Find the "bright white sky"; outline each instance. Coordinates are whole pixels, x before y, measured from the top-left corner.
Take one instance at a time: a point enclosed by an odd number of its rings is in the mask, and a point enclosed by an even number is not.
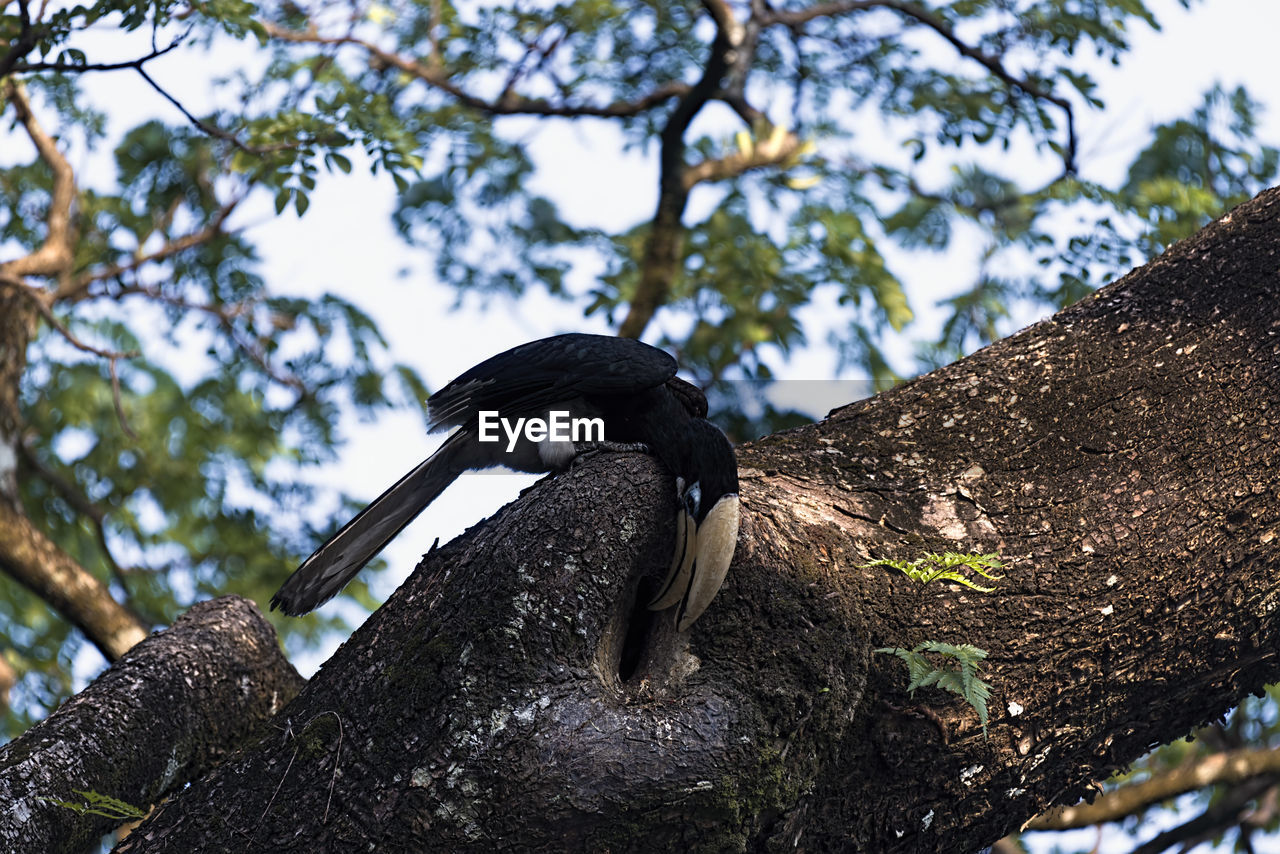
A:
[[[584,320],[579,309],[534,293],[515,303],[496,298],[487,307],[471,299],[453,312],[454,293],[432,282],[429,259],[398,240],[389,222],[395,194],[390,181],[357,168],[352,175],[323,177],[305,219],[274,215],[267,204],[237,214],[237,225],[253,224],[250,237],[266,258],[265,273],[274,291],[298,294],[340,293],[375,317],[398,360],[414,365],[434,389],[481,359],[526,340],[567,330],[608,332],[599,316]],[[1134,33],[1134,49],[1118,69],[1102,64],[1092,70],[1108,108],[1103,114],[1080,114],[1081,160],[1088,177],[1114,181],[1155,123],[1186,114],[1215,81],[1229,88],[1241,83],[1270,110],[1263,116],[1262,139],[1280,145],[1280,76],[1274,42],[1280,30],[1280,3],[1257,0],[1213,0],[1183,11],[1173,0],[1150,0],[1165,29],[1159,34],[1140,28]],[[575,221],[617,228],[648,218],[654,206],[657,169],[655,159],[632,153],[622,169],[619,155],[588,122],[530,133],[531,149],[541,171],[539,182]],[[345,423],[348,440],[339,463],[315,474],[315,480],[371,499],[431,451],[439,440],[425,436],[416,414],[382,415],[376,423]],[[379,593],[390,594],[437,536],[443,543],[509,500],[533,479],[511,475],[465,475],[384,552],[393,569]],[[151,115],[176,123],[182,118],[134,75],[124,72],[93,76],[85,82],[96,104],[109,106],[117,133]],[[938,319],[933,302],[967,284],[972,273],[952,257],[917,259],[904,269],[924,338]],[[179,51],[148,66],[196,115],[206,112],[215,98],[207,74]],[[784,379],[831,378],[835,359],[818,348],[778,368]],[[95,156],[80,153],[79,172],[86,179],[108,180]],[[0,161],[28,155],[11,150],[16,137],[0,138]],[[232,55],[218,52],[216,73],[225,73]],[[327,652],[299,664],[310,673]],[[1131,845],[1119,841],[1105,850],[1127,850]],[[1078,844],[1087,849],[1095,843],[1091,833]],[[1038,175],[1044,164],[1027,163]]]

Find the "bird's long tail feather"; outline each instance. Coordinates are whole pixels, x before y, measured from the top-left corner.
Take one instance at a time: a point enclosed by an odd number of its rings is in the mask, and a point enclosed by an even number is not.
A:
[[[475,464],[473,460],[475,444],[465,431],[458,431],[427,459],[409,472],[365,508],[301,564],[272,597],[271,607],[294,617],[310,612],[337,594],[382,548],[416,517],[465,470]]]

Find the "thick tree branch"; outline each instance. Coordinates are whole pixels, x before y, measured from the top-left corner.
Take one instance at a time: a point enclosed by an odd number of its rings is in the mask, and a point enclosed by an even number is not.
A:
[[[620,101],[605,105],[555,103],[537,98],[529,98],[506,89],[498,99],[487,100],[469,93],[452,81],[444,69],[435,63],[426,64],[382,48],[372,42],[352,35],[324,36],[316,32],[292,30],[270,22],[264,22],[268,34],[281,41],[339,46],[348,45],[361,48],[385,66],[395,68],[452,97],[461,104],[491,115],[535,115],[546,116],[624,118],[641,114],[673,98],[685,95],[691,88],[679,80],[662,84],[646,95],[631,101]]]
[[[772,126],[762,139],[755,139],[747,150],[741,150],[725,157],[708,160],[688,166],[684,174],[684,185],[687,192],[699,183],[723,180],[737,177],[749,171],[764,168],[782,166],[791,162],[802,152],[803,142],[796,134],[778,126]]]
[[[388,850],[482,851],[500,838],[529,851],[725,848],[877,851],[892,854],[978,850],[1146,752],[1213,719],[1280,674],[1276,541],[1280,515],[1273,415],[1280,407],[1274,248],[1280,237],[1280,191],[1269,191],[1099,294],[964,360],[811,425],[739,448],[743,524],[733,569],[712,607],[686,636],[642,604],[670,561],[670,476],[647,457],[593,458],[542,482],[490,520],[427,556],[413,577],[354,635],[288,710],[310,761],[292,740],[261,742],[165,804],[130,839],[129,852],[241,851],[247,839],[263,850],[302,852],[377,844]],[[975,644],[991,652],[983,676],[993,686],[987,735],[963,700],[930,688],[909,699],[901,663],[870,650],[930,639]],[[939,583],[920,585],[867,561],[945,550],[999,551],[1007,566],[996,593],[983,595]],[[945,742],[930,719],[893,711],[924,704],[952,736]],[[329,822],[320,823],[336,768]]]
[[[53,184],[50,204],[46,220],[47,229],[45,239],[39,248],[25,256],[0,263],[0,276],[12,279],[34,276],[54,277],[66,274],[73,261],[71,225],[72,209],[76,193],[74,174],[69,162],[58,149],[56,143],[44,130],[35,117],[23,86],[11,78],[5,78],[0,86],[6,100],[13,105],[19,120],[35,147],[39,156],[53,172]]]
[[[691,186],[686,177],[685,134],[693,119],[720,88],[741,44],[744,30],[733,17],[731,8],[720,0],[708,0],[704,4],[718,27],[702,75],[696,85],[676,103],[661,134],[659,197],[656,210],[650,225],[640,272],[640,279],[618,333],[622,337],[639,338],[660,306],[665,302],[679,271],[684,229],[682,219]]]
[[[796,9],[769,9],[765,19],[766,23],[777,23],[793,28],[797,28],[818,18],[839,16],[853,12],[892,6],[892,0],[836,0],[836,2],[817,3],[808,7]]]
[[[735,153],[685,166],[684,182],[686,193],[699,183],[730,179],[757,169],[791,165],[804,148],[804,143],[797,134],[770,122],[766,114],[748,102],[745,92],[747,79],[753,62],[763,20],[767,20],[768,8],[764,0],[752,0],[751,15],[744,25],[738,26],[730,17],[728,25],[741,35],[738,45],[731,53],[724,88],[714,95],[714,99],[724,102],[740,117],[754,135],[749,144]],[[717,20],[732,13],[727,6],[714,6],[722,11],[713,14]]]
[[[116,660],[146,636],[147,628],[127,609],[115,601],[105,586],[31,523],[29,518],[9,501],[0,499],[0,569],[27,588],[83,632],[109,662]]]
[[[743,27],[734,14],[732,9],[726,0],[702,0],[702,4],[714,22],[719,32],[723,33],[727,41],[733,45],[741,45],[745,34]]]
[[[7,51],[0,58],[0,80],[6,78],[12,71],[16,63],[34,48],[39,38],[40,33],[36,26],[31,20],[28,0],[18,0],[19,20],[19,36],[9,44]]]
[[[304,682],[282,654],[274,630],[252,603],[239,597],[227,597],[195,605],[170,628],[144,641],[46,719],[0,750],[0,831],[0,847],[7,851],[83,851],[119,822],[90,815],[78,815],[55,801],[78,802],[77,789],[105,795],[144,808],[203,773],[254,734],[263,733],[263,722],[290,701]]]
[[[6,649],[0,647],[0,714],[8,714],[11,703],[10,693],[19,678],[17,673],[5,656]]]
[[[1063,830],[1116,821],[1135,814],[1152,805],[1207,786],[1228,783],[1239,783],[1263,775],[1280,775],[1280,750],[1241,749],[1207,756],[1162,773],[1142,782],[1122,786],[1097,798],[1092,802],[1053,810],[1035,818],[1026,825],[1026,830]]]
[[[1248,781],[1226,795],[1198,816],[1164,832],[1134,849],[1132,854],[1160,854],[1181,842],[1205,840],[1230,827],[1237,825],[1243,818],[1249,804],[1277,783],[1273,778]]]

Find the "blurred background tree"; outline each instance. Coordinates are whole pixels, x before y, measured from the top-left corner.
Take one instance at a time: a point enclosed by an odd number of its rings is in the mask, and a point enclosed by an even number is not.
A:
[[[366,168],[394,183],[401,252],[430,259],[429,288],[448,289],[456,300],[563,302],[574,325],[643,337],[676,353],[688,374],[711,392],[721,422],[742,440],[823,414],[768,403],[767,386],[802,351],[832,348],[835,375],[864,377],[875,389],[956,358],[1090,292],[1275,181],[1278,151],[1257,141],[1259,106],[1243,88],[1211,87],[1189,115],[1152,127],[1120,182],[1090,178],[1090,146],[1081,143],[1080,118],[1104,108],[1093,71],[1126,55],[1135,29],[1158,26],[1152,4],[1132,0],[956,0],[946,3],[891,0],[505,3],[393,2],[257,5],[239,0],[136,4],[114,0],[64,8],[12,0],[0,4],[0,93],[6,127],[0,154],[0,596],[0,688],[11,736],[67,697],[93,646],[109,661],[200,598],[232,591],[264,603],[288,572],[357,505],[316,485],[313,471],[334,461],[343,416],[422,407],[428,386],[392,353],[353,283],[337,294],[288,294],[263,279],[263,210],[305,217],[320,180]],[[1112,813],[1043,820],[1054,827],[1120,820],[1145,839],[1155,832],[1132,819],[1190,790],[1145,851],[1221,838],[1242,850],[1277,825],[1276,705],[1270,698],[1246,705],[1192,743],[1159,749],[1115,788]],[[549,181],[530,138],[546,131],[576,133],[615,164],[605,182]],[[908,281],[915,257],[964,249],[968,285],[948,292],[936,331],[914,328],[915,311],[939,295]],[[348,607],[277,623],[292,650],[306,650],[376,605],[364,574],[343,593]],[[141,79],[160,119],[112,134],[110,116],[127,108],[115,97],[86,97],[90,79]],[[178,97],[174,57],[215,78],[202,107]],[[460,320],[434,350],[450,350],[481,331]],[[599,215],[584,220],[564,211],[568,195],[588,196]],[[652,183],[636,198],[635,163]],[[490,340],[485,354],[517,342]]]

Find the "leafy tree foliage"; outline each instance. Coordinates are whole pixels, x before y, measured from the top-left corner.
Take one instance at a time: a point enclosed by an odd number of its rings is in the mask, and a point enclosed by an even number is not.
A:
[[[919,343],[919,368],[944,363],[1007,332],[1012,319],[1074,302],[1276,179],[1278,152],[1254,139],[1259,107],[1244,90],[1212,89],[1191,115],[1157,127],[1118,187],[1088,179],[1075,122],[1103,102],[1088,69],[1098,60],[1119,62],[1135,26],[1157,24],[1143,0],[900,0],[502,3],[356,2],[347,6],[114,0],[51,9],[19,0],[0,6],[0,70],[10,142],[4,152],[0,293],[39,317],[39,330],[2,342],[28,358],[0,436],[18,461],[21,513],[146,627],[167,623],[195,598],[235,590],[261,602],[342,513],[330,501],[319,514],[304,471],[332,459],[338,412],[421,402],[427,392],[412,371],[394,364],[369,316],[338,295],[309,300],[275,293],[262,278],[251,236],[235,217],[247,197],[260,193],[303,216],[321,174],[350,171],[357,148],[401,190],[394,225],[411,245],[430,255],[439,281],[462,292],[519,296],[539,288],[672,349],[701,382],[713,387],[741,437],[795,423],[796,414],[768,407],[744,419],[742,397],[771,380],[781,358],[810,343],[801,312],[815,305],[838,305],[840,360],[885,386],[908,370],[886,355],[885,341],[912,331],[914,292],[892,259],[979,237],[984,248],[968,289],[950,298],[939,337]],[[530,127],[571,121],[602,145],[654,155],[660,166],[652,217],[615,231],[568,216],[525,142]],[[15,580],[12,556],[0,555],[0,642],[21,681],[11,696],[10,735],[68,694],[71,663],[86,641],[62,609]],[[226,76],[237,107],[199,116],[147,69],[157,56],[237,43],[261,57]],[[138,74],[185,119],[177,126],[150,121],[109,142],[103,109],[80,95],[83,74]],[[114,184],[72,183],[58,144],[42,145],[39,134],[85,150],[114,143]],[[142,47],[131,61],[99,61],[85,32],[94,25],[136,34]],[[1037,151],[1046,177],[1033,184],[1000,168],[1007,151]],[[305,642],[340,621],[315,616],[282,627]],[[345,595],[371,606],[360,580]],[[603,269],[588,285],[573,271]]]
[[[314,182],[304,172],[264,175],[237,169],[237,157],[251,156],[210,122],[173,128],[153,121],[130,130],[114,147],[117,191],[76,188],[72,258],[39,290],[18,280],[5,283],[48,299],[46,326],[30,345],[19,397],[21,430],[14,443],[23,507],[33,523],[94,576],[146,627],[165,625],[196,599],[233,590],[261,602],[346,511],[330,498],[323,514],[308,511],[315,497],[304,470],[332,459],[340,412],[423,402],[427,391],[412,371],[393,363],[371,318],[346,299],[332,295],[312,300],[270,292],[259,274],[257,253],[245,234],[229,224],[239,203],[258,188]],[[9,575],[0,575],[3,640],[9,662],[22,677],[11,699],[8,732],[13,735],[69,694],[73,661],[84,645],[84,636]],[[6,256],[15,258],[45,242],[56,174],[44,153],[30,163],[12,165],[1,174]],[[16,67],[52,65],[56,68],[11,85],[10,101],[40,98],[63,130],[91,148],[104,142],[105,117],[78,97],[78,81],[62,67],[86,62],[68,45],[53,61],[19,61]],[[79,29],[119,11],[125,30],[169,18],[168,8],[102,6],[51,15],[47,26],[71,40]],[[307,643],[344,621],[324,615],[293,623],[288,631]],[[373,604],[362,581],[348,593],[367,607]]]

